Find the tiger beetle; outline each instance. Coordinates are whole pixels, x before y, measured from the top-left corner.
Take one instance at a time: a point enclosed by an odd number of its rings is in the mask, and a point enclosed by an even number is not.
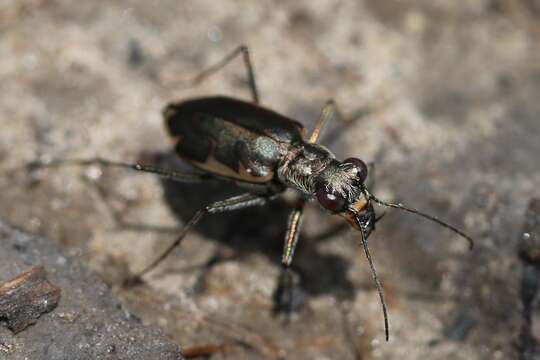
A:
[[[299,195],[294,207],[290,212],[282,256],[282,274],[279,281],[284,297],[292,302],[292,276],[290,268],[299,236],[306,202],[313,199],[327,212],[343,217],[352,227],[359,231],[363,247],[382,306],[386,341],[389,339],[388,315],[383,290],[368,247],[368,238],[380,218],[375,213],[373,203],[386,207],[394,208],[418,215],[449,229],[466,239],[472,249],[473,239],[457,228],[433,216],[399,203],[391,203],[379,199],[369,191],[366,185],[368,167],[364,161],[353,157],[340,161],[325,147],[317,144],[321,132],[330,119],[340,114],[334,102],[330,101],[324,106],[314,129],[307,138],[305,126],[296,121],[259,105],[259,96],[248,48],[241,45],[221,61],[202,72],[192,82],[197,84],[221,69],[238,56],[242,55],[251,92],[252,102],[222,96],[204,97],[168,104],[163,111],[166,128],[174,141],[176,154],[202,172],[196,173],[187,173],[140,164],[131,164],[106,160],[101,158],[60,160],[45,163],[35,162],[33,166],[78,165],[92,165],[130,168],[137,171],[157,174],[173,180],[186,183],[213,180],[230,180],[247,191],[243,194],[212,203],[196,212],[183,228],[176,240],[132,278],[139,279],[157,266],[179,245],[185,236],[205,215],[265,205],[289,188],[296,190]]]

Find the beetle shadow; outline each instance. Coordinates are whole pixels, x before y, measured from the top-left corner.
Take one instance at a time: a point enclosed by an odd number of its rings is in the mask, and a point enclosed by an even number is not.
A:
[[[237,259],[253,253],[262,253],[277,266],[281,266],[283,244],[290,208],[283,199],[279,198],[262,207],[255,207],[205,216],[192,231],[196,231],[206,238],[224,245],[233,250]],[[348,260],[334,254],[325,254],[317,250],[315,241],[323,241],[335,234],[329,233],[310,240],[301,234],[292,267],[300,276],[302,289],[310,296],[331,293],[340,299],[353,299],[355,287],[346,275],[350,264]],[[165,203],[181,223],[185,224],[198,210],[216,201],[247,192],[232,183],[224,181],[211,181],[200,183],[181,183],[162,177],[161,182]],[[160,167],[170,169],[183,169],[187,166],[172,152],[162,153],[145,154],[145,161]]]

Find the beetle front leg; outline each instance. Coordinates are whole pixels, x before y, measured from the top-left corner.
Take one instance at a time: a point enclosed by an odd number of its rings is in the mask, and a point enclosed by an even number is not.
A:
[[[289,314],[300,306],[303,301],[302,297],[294,291],[298,284],[296,277],[291,268],[291,265],[300,233],[303,216],[303,212],[305,201],[300,199],[290,214],[285,239],[281,263],[282,263],[282,270],[278,281],[278,285],[274,294],[274,312],[284,311]]]
[[[303,211],[305,203],[305,200],[300,200],[290,214],[288,224],[281,261],[284,268],[289,268],[291,264],[299,237],[303,218]]]
[[[318,120],[312,132],[308,141],[310,143],[317,143],[318,140],[322,131],[326,126],[328,122],[332,119],[337,111],[337,107],[334,100],[329,100],[325,105],[322,110]]]
[[[337,121],[343,125],[341,127],[335,128],[324,136],[324,141],[326,145],[330,145],[334,143],[339,139],[342,134],[346,133],[346,129],[353,125],[358,121],[366,117],[382,108],[382,106],[365,106],[355,110],[353,113],[346,116],[344,116],[342,112],[337,105],[332,99],[327,102],[327,106],[331,106],[333,114]],[[324,113],[324,107],[323,110]]]
[[[331,119],[335,118],[347,127],[351,125],[361,118],[372,112],[372,110],[370,109],[363,108],[356,112],[350,117],[344,117],[338,106],[333,99],[329,99],[321,111],[319,118],[311,135],[309,141],[311,143],[317,143],[323,130]],[[333,132],[327,135],[327,143],[331,143],[335,141],[343,131],[341,128],[339,133]]]

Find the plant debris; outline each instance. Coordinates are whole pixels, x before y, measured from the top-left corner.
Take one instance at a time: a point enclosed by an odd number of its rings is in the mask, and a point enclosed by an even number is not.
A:
[[[10,280],[0,284],[0,318],[7,318],[7,327],[15,333],[22,331],[30,325],[35,323],[41,314],[52,311],[57,305],[61,294],[61,289],[47,280],[47,275],[44,266],[40,265],[33,267]]]

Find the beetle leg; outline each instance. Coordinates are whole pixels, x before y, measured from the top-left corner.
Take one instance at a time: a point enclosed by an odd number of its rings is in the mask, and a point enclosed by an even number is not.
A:
[[[284,245],[281,263],[282,263],[282,270],[279,278],[278,285],[274,295],[275,305],[274,312],[285,310],[288,315],[301,303],[293,290],[299,281],[294,278],[294,274],[291,269],[291,265],[294,253],[299,237],[303,216],[303,209],[305,204],[305,200],[300,200],[290,214]]]
[[[247,193],[241,195],[235,196],[225,200],[215,202],[199,210],[195,214],[184,226],[181,232],[173,243],[170,244],[163,252],[141,271],[136,274],[131,280],[137,280],[153,269],[171,253],[173,249],[179,245],[187,233],[192,228],[202,219],[204,215],[231,211],[246,208],[252,206],[260,206],[264,205],[276,195],[271,196],[267,195],[264,196]]]
[[[248,78],[249,85],[253,102],[259,104],[259,93],[256,84],[255,76],[252,64],[249,53],[249,49],[246,45],[242,45],[238,47],[219,62],[211,66],[194,77],[192,81],[192,85],[197,85],[226,66],[229,63],[239,55],[242,54]]]
[[[289,268],[292,262],[293,257],[300,233],[301,226],[303,218],[303,210],[305,203],[303,200],[300,200],[292,211],[289,216],[289,220],[286,234],[281,262],[283,267]]]
[[[187,183],[194,183],[212,179],[211,175],[204,173],[197,174],[195,173],[186,173],[173,170],[159,168],[150,165],[134,164],[112,161],[100,158],[91,158],[89,159],[68,159],[54,160],[50,162],[32,162],[27,165],[27,167],[30,171],[33,170],[46,167],[54,167],[74,165],[77,166],[90,166],[95,165],[105,167],[119,167],[126,168],[138,171],[156,174],[172,180]]]
[[[329,100],[325,105],[322,110],[318,121],[308,141],[310,143],[316,143],[318,140],[322,131],[328,122],[334,115],[336,111],[336,105],[333,100]]]
[[[358,120],[366,116],[375,110],[371,108],[362,108],[349,117],[345,118],[333,99],[329,99],[326,103],[322,110],[317,123],[310,137],[309,142],[312,143],[316,143],[319,139],[322,131],[330,120],[335,117],[339,121],[343,123],[347,127],[353,124]],[[343,129],[339,129],[339,132],[334,131],[326,136],[327,142],[331,143],[336,140],[343,131]]]
[[[342,123],[342,127],[335,128],[324,137],[325,142],[328,146],[332,144],[346,131],[343,131],[347,129],[361,119],[373,113],[382,107],[381,106],[363,107],[358,109],[348,116],[344,116],[337,105],[332,99],[327,103],[332,103],[333,107],[334,115],[338,122]]]

